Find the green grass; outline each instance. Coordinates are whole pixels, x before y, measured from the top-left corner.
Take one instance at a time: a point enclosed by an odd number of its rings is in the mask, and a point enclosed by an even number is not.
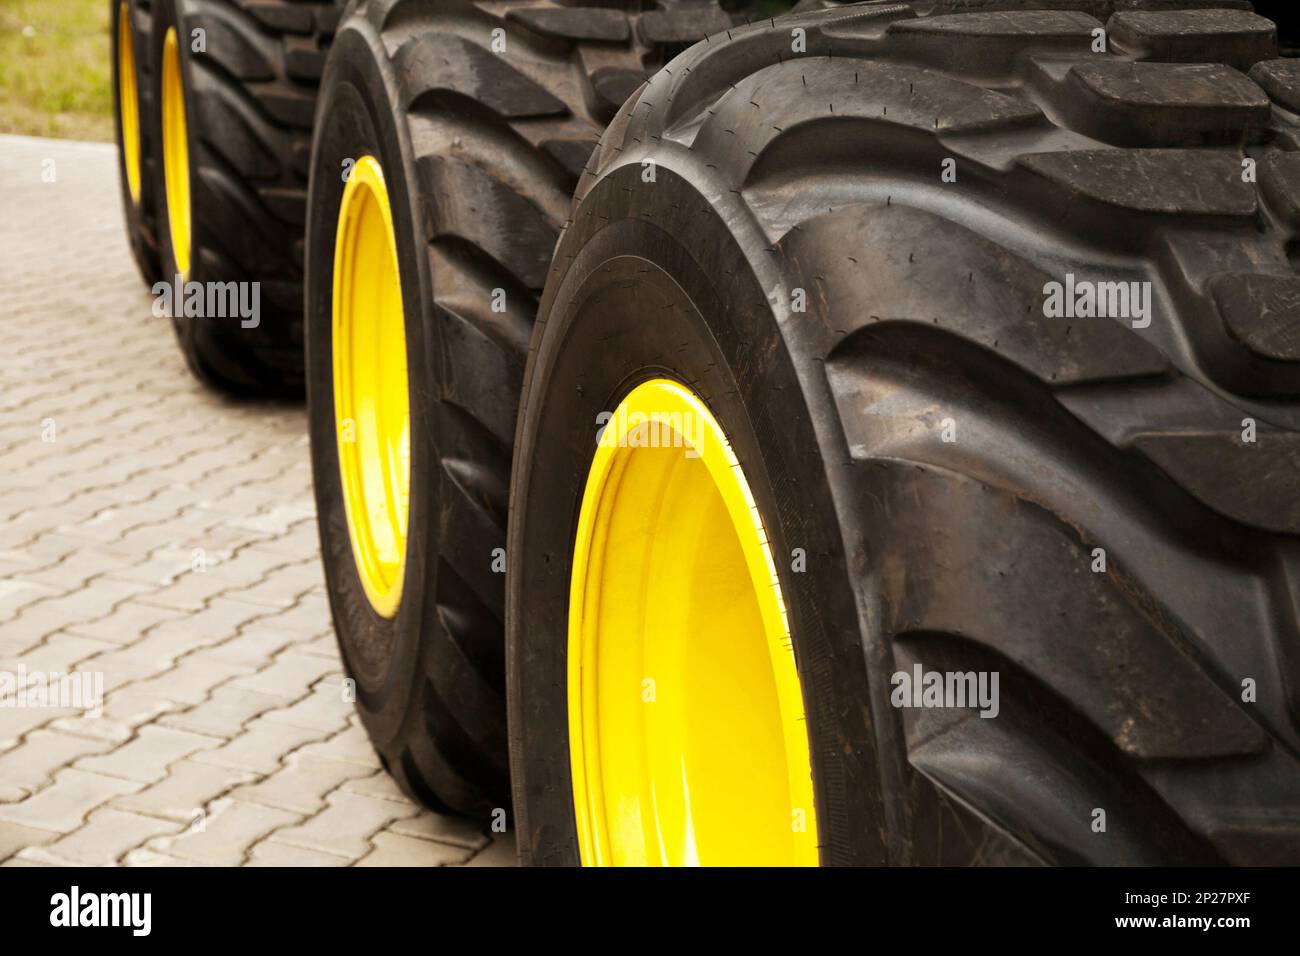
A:
[[[112,141],[114,137],[111,85],[108,0],[0,0],[0,132],[67,138]]]

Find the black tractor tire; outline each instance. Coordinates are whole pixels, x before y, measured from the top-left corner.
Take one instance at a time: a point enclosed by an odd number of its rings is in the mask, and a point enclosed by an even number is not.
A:
[[[307,232],[306,325],[309,413],[319,529],[334,625],[364,725],[388,769],[406,792],[432,808],[480,816],[509,805],[504,667],[504,561],[509,474],[517,404],[536,306],[575,185],[605,125],[623,101],[670,52],[732,22],[710,1],[639,14],[639,4],[472,4],[458,0],[371,0],[352,9],[340,26],[326,67],[313,156]],[[405,314],[411,423],[409,518],[403,600],[391,619],[375,614],[356,572],[341,493],[332,389],[332,269],[345,163],[365,155],[379,160],[391,200]]]
[[[294,396],[303,392],[302,267],[307,177],[316,94],[327,48],[340,12],[338,3],[277,0],[152,0],[148,132],[155,151],[154,191],[158,199],[159,260],[164,279],[171,283],[177,273],[166,206],[167,194],[162,160],[161,59],[167,29],[175,26],[179,40],[189,156],[191,211],[191,267],[182,280],[203,283],[258,283],[259,316],[253,328],[235,318],[172,316],[183,358],[196,377],[210,387],[235,396]]]
[[[149,52],[150,48],[151,18],[148,0],[109,0],[109,17],[111,78],[120,188],[128,243],[139,271],[146,284],[151,286],[161,278],[156,227],[155,175],[153,165],[156,154],[150,130],[144,120],[151,112],[148,99],[151,95]],[[131,75],[128,82],[135,90],[134,103],[125,102],[123,97],[122,52],[123,37],[119,29],[120,17],[124,9],[129,20],[128,37],[131,44]],[[136,144],[137,181],[133,190],[128,172],[128,148],[125,142],[124,121],[129,124],[133,109]]]
[[[600,418],[638,381],[669,375],[693,387],[729,433],[772,540],[806,702],[822,863],[1282,864],[1300,862],[1300,284],[1300,63],[1276,59],[1275,25],[1232,2],[940,2],[849,6],[756,24],[692,47],[627,102],[600,142],[546,284],[525,378],[515,456],[508,549],[507,662],[514,805],[521,858],[531,864],[577,864],[566,698],[566,643],[574,529]],[[893,706],[893,675],[926,671],[1000,674],[1000,712]],[[1069,274],[1079,283],[1134,282],[1151,294],[1146,317],[1049,318],[1050,300]],[[806,572],[791,570],[794,549],[806,553]]]

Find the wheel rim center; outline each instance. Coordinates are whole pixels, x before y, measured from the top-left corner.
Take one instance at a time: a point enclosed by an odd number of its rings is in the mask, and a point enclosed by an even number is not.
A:
[[[817,832],[803,701],[781,591],[768,541],[745,474],[718,422],[695,394],[677,382],[659,378],[632,389],[605,426],[586,483],[579,520],[571,582],[568,648],[568,703],[572,780],[581,859],[587,865],[678,865],[817,864]]]

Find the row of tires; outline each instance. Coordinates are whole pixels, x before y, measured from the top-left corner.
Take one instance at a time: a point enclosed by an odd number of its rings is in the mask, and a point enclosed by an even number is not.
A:
[[[257,325],[192,315],[173,319],[189,367],[205,382],[233,394],[307,394],[322,552],[335,628],[362,719],[386,767],[410,795],[443,812],[511,812],[525,862],[554,863],[1300,863],[1300,64],[1280,56],[1276,26],[1241,0],[923,0],[832,5],[425,0],[118,0],[112,7],[123,195],[132,247],[147,281],[259,282],[264,306]]]

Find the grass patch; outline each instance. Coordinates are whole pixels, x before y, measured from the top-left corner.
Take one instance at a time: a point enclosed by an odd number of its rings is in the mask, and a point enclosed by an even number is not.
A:
[[[0,132],[64,138],[110,141],[114,139],[111,84],[108,0],[0,0]]]

